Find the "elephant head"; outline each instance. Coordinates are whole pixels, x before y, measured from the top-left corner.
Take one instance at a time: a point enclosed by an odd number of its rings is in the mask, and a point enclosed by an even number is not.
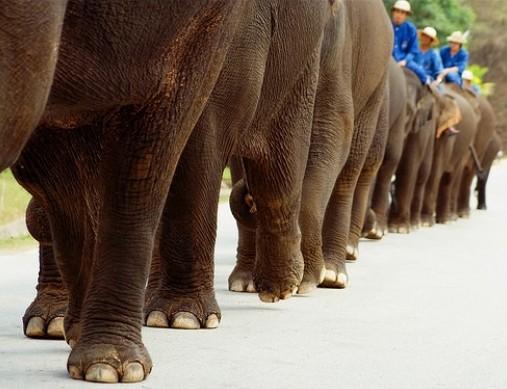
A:
[[[438,138],[449,128],[456,126],[462,119],[461,112],[457,103],[454,98],[450,95],[446,94],[441,94],[437,92],[434,94],[435,98],[435,105],[437,117],[436,136]]]

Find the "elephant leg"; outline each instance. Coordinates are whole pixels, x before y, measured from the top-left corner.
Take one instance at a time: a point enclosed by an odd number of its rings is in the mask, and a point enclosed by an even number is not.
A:
[[[381,109],[375,133],[355,189],[351,219],[350,229],[347,247],[347,260],[356,261],[359,256],[359,242],[370,199],[370,195],[376,176],[384,157],[388,135],[388,100],[386,99]]]
[[[463,171],[462,177],[459,190],[458,199],[458,216],[461,218],[468,218],[470,215],[470,203],[471,187],[475,174],[475,170],[473,166],[473,162],[469,161],[465,167]]]
[[[442,177],[439,187],[436,208],[436,222],[439,224],[445,224],[450,221],[451,203],[452,199],[451,199],[453,179],[453,175],[449,172],[445,172]]]
[[[26,218],[27,226],[31,235],[39,242],[39,264],[40,268],[36,290],[37,294],[34,300],[25,311],[23,318],[23,326],[25,335],[32,338],[47,338],[64,339],[64,327],[63,323],[67,305],[68,295],[67,290],[63,282],[54,257],[53,244],[48,218],[45,211],[40,202],[32,198],[28,206],[26,213]]]
[[[303,72],[294,83],[292,88],[273,112],[273,105],[266,100],[261,102],[252,126],[251,138],[243,141],[239,153],[243,157],[245,172],[245,183],[255,205],[256,229],[256,257],[253,275],[255,286],[261,300],[265,302],[274,302],[289,298],[296,293],[303,278],[304,262],[301,250],[301,233],[299,222],[303,181],[308,158],[316,90],[318,78],[319,50],[316,49]]]
[[[423,153],[424,156],[418,171],[412,201],[410,214],[411,216],[411,228],[415,230],[419,229],[421,225],[421,213],[423,205],[425,187],[426,187],[431,172],[433,161],[434,139],[433,132],[428,137],[426,146]]]
[[[253,272],[255,264],[256,250],[255,242],[256,238],[256,232],[255,228],[250,228],[237,221],[238,235],[238,242],[236,258],[236,264],[228,279],[229,290],[236,292],[248,292],[252,293],[256,292],[255,285],[253,279]],[[231,177],[233,184],[236,184],[239,180],[243,178],[243,170],[240,158],[233,156],[230,160]]]
[[[421,224],[425,227],[432,227],[435,223],[435,217],[439,187],[444,173],[444,167],[447,161],[446,154],[451,154],[451,149],[447,137],[443,137],[435,141],[431,171],[425,187],[423,203],[421,215]]]
[[[482,210],[486,210],[487,208],[486,195],[486,191],[487,183],[489,176],[490,172],[489,168],[484,174],[479,177],[477,177],[477,192],[478,200],[477,209]]]
[[[65,338],[72,347],[79,337],[81,308],[85,294],[89,270],[92,260],[95,239],[93,225],[98,203],[94,188],[101,148],[99,132],[95,129],[86,127],[72,130],[38,129],[25,148],[18,163],[13,167],[13,172],[18,180],[37,200],[28,211],[28,225],[30,230],[41,243],[41,270],[50,269],[54,281],[58,273],[68,294],[68,302],[64,322]],[[51,242],[47,235],[50,230]],[[44,213],[40,212],[42,206]]]
[[[407,139],[405,149],[397,171],[396,176],[393,206],[391,208],[389,216],[389,231],[393,233],[400,233],[405,234],[410,232],[411,218],[410,212],[416,184],[417,176],[423,155],[424,150],[421,150],[420,133],[410,133]]]
[[[150,290],[144,309],[147,327],[166,327],[186,329],[217,328],[221,316],[214,289],[214,251],[217,222],[217,213],[224,159],[217,150],[212,150],[213,140],[199,123],[187,144],[178,164],[171,186],[159,229],[156,259],[151,267],[158,273],[150,275],[159,278],[158,285],[154,285],[155,290]]]
[[[351,91],[343,87],[347,82],[346,75],[341,68],[341,62],[335,61],[334,56],[329,56],[322,60],[320,70],[320,80],[317,92],[313,118],[311,142],[308,161],[305,172],[299,221],[302,233],[302,240],[301,247],[305,263],[303,280],[299,288],[298,293],[302,294],[311,292],[323,282],[326,270],[323,249],[322,231],[326,209],[333,191],[334,185],[347,160],[353,136],[353,109]],[[325,48],[339,44],[339,40],[328,37],[329,41],[324,43]],[[340,49],[336,47],[329,51],[335,52]]]
[[[389,199],[392,179],[400,162],[402,155],[404,139],[404,134],[406,115],[400,115],[390,130],[389,137],[384,158],[381,166],[378,172],[373,193],[372,202],[372,208],[376,216],[376,224],[366,232],[366,237],[370,239],[381,239],[387,231],[388,227]]]
[[[335,288],[345,288],[348,283],[348,275],[346,269],[346,247],[348,242],[355,189],[366,161],[368,153],[375,135],[381,109],[385,95],[385,84],[381,83],[370,97],[367,103],[356,119],[350,154],[334,186],[333,192],[326,210],[323,227],[323,250],[326,268],[325,278],[321,286]],[[364,192],[368,198],[368,188]],[[361,228],[362,222],[358,226]],[[366,208],[362,213],[365,214]]]
[[[465,167],[463,163],[454,173],[453,171],[451,186],[450,198],[449,207],[449,217],[450,221],[455,221],[459,219],[459,215],[458,213],[459,207],[459,203],[460,191],[462,187],[462,181],[464,177],[465,173]]]
[[[162,99],[163,104],[158,103],[134,113],[129,109],[123,110],[107,123],[103,157],[100,164],[100,178],[99,182],[101,205],[97,222],[97,238],[84,300],[80,317],[80,335],[69,357],[68,370],[72,378],[103,382],[130,382],[143,380],[151,371],[152,362],[141,338],[145,289],[157,230],[178,158],[200,113],[195,112],[190,116],[179,117],[173,110],[166,99]]]

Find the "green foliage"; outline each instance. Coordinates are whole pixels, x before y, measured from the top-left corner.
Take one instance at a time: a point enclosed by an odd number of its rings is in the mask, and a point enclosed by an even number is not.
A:
[[[10,171],[5,171],[0,174],[0,225],[19,219],[24,217],[25,211],[28,203],[31,197],[15,180]]]
[[[468,6],[463,5],[460,0],[412,0],[411,3],[413,11],[411,18],[418,28],[422,29],[427,26],[431,26],[437,29],[441,41],[445,42],[446,38],[454,31],[460,30],[464,32],[469,30],[474,20],[474,11]],[[391,10],[395,0],[383,0],[389,12]]]
[[[485,82],[484,79],[489,70],[487,67],[483,67],[479,65],[473,64],[467,68],[472,72],[474,76],[473,83],[474,84],[480,87],[482,94],[486,96],[491,96],[494,92],[495,83],[489,82]]]

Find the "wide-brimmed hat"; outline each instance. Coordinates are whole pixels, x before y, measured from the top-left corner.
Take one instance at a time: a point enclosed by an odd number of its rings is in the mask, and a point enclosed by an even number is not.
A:
[[[425,35],[432,39],[432,41],[434,45],[438,45],[439,43],[439,41],[436,29],[432,27],[429,26],[420,31],[420,35]]]
[[[466,44],[466,38],[464,34],[460,31],[454,31],[447,39],[447,41],[451,43],[457,43],[463,45],[465,42]]]
[[[392,8],[394,10],[398,10],[404,12],[405,12],[410,15],[411,14],[412,14],[411,6],[409,2],[405,0],[398,0],[396,2]]]
[[[473,81],[474,77],[473,72],[469,70],[465,70],[462,75],[462,79],[465,80],[469,81]]]

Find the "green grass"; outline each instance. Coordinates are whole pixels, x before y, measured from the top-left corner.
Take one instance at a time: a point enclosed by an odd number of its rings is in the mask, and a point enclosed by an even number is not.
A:
[[[36,247],[37,243],[32,237],[28,235],[17,237],[4,239],[0,239],[0,254],[11,252],[19,251],[25,249],[32,248]]]
[[[23,217],[28,203],[31,197],[15,180],[10,170],[0,173],[0,225],[8,223]]]

